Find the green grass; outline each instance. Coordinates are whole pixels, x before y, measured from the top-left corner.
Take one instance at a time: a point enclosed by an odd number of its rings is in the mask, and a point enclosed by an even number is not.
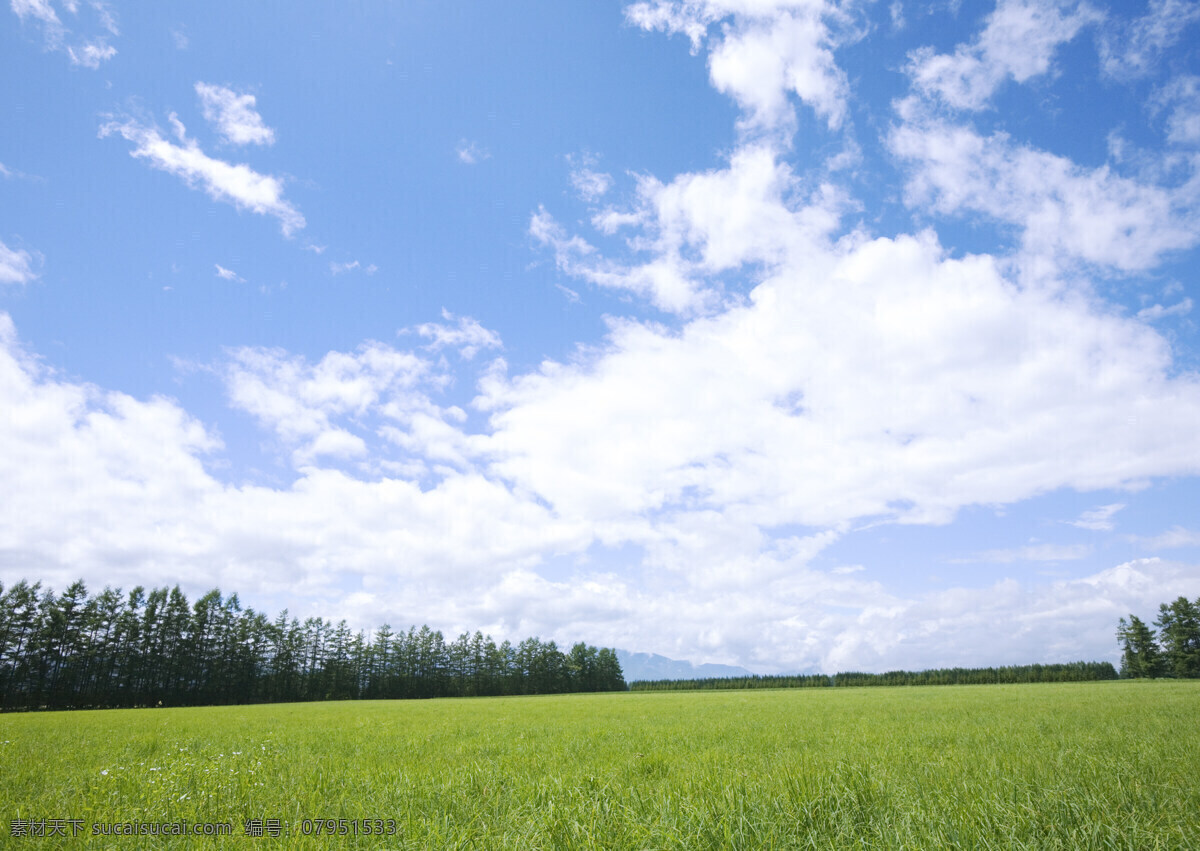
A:
[[[1037,685],[653,693],[43,713],[0,716],[0,844],[16,847],[212,847],[251,844],[279,847],[535,848],[1200,848],[1200,682],[1160,681]],[[229,821],[233,837],[125,840],[84,836],[65,841],[9,838],[13,818],[76,818],[91,822]],[[394,837],[301,837],[303,818],[396,819]],[[242,825],[247,818],[276,818],[290,825],[287,839],[246,839]]]

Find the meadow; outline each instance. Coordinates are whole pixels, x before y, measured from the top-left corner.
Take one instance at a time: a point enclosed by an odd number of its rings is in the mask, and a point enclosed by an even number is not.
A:
[[[0,843],[6,847],[202,848],[252,844],[292,848],[892,848],[1200,848],[1200,682],[1158,680],[1059,684],[634,693],[30,713],[0,715]],[[92,835],[94,824],[229,822],[231,836],[121,837]],[[75,818],[75,839],[13,838],[12,823]],[[253,832],[266,826],[264,838],[245,836],[247,819]]]

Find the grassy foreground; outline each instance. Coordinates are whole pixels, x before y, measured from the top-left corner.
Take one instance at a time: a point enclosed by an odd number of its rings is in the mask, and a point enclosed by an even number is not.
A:
[[[1133,681],[1079,684],[658,693],[44,713],[0,716],[0,844],[6,847],[224,847],[547,848],[1200,848],[1200,682]],[[230,822],[231,837],[93,837],[93,823]],[[317,818],[357,820],[394,819],[394,836],[311,836]],[[83,825],[75,839],[11,837],[12,820],[77,819]],[[278,819],[285,837],[247,838],[246,819]]]

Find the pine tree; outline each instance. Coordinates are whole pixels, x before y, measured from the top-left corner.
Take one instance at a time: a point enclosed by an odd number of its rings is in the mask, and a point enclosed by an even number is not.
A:
[[[1121,678],[1143,678],[1160,676],[1161,664],[1159,650],[1155,642],[1154,632],[1138,618],[1131,614],[1128,623],[1124,618],[1120,619],[1117,636],[1122,645],[1122,655]]]
[[[1159,618],[1156,623],[1163,646],[1164,674],[1181,678],[1200,677],[1200,598],[1195,605],[1185,597],[1181,596],[1169,604],[1161,604]]]

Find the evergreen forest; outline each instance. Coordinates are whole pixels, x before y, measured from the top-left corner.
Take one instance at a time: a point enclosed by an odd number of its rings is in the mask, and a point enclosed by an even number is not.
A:
[[[615,651],[577,643],[564,653],[554,642],[530,638],[513,645],[508,640],[498,645],[488,635],[464,633],[451,642],[426,626],[399,632],[384,624],[370,635],[313,616],[301,622],[284,611],[273,620],[215,589],[191,604],[178,587],[147,590],[140,586],[127,593],[109,588],[91,596],[81,580],[59,594],[23,580],[6,589],[0,584],[0,710],[236,704],[325,700],[418,698],[612,691],[627,689]]]
[[[1176,678],[1200,678],[1200,596],[1193,602],[1181,595],[1174,602],[1161,604],[1158,617],[1154,624],[1158,629],[1157,633],[1139,618],[1131,614],[1129,619],[1120,618],[1117,636],[1122,649],[1121,676],[1131,678],[1171,677]]]
[[[725,678],[645,681],[631,683],[630,690],[640,691],[808,688],[919,685],[954,685],[1043,682],[1074,682],[1117,679],[1118,675],[1112,664],[1107,662],[1075,662],[1062,664],[1042,664],[981,668],[954,668],[878,673],[847,672],[830,675],[823,674],[731,677]]]

